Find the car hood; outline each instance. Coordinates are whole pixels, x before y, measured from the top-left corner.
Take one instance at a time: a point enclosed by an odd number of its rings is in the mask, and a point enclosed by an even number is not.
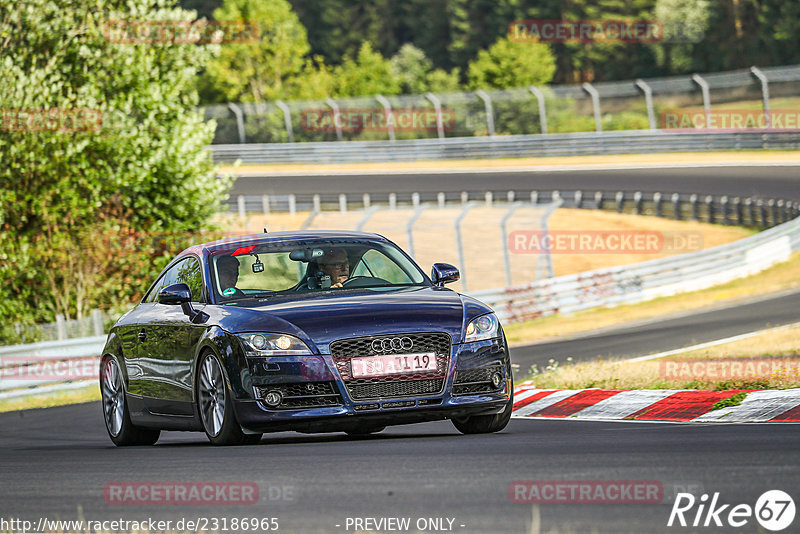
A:
[[[492,311],[486,305],[450,290],[436,287],[416,287],[390,291],[360,290],[334,291],[310,295],[297,295],[289,297],[274,297],[261,305],[252,307],[220,306],[219,325],[229,332],[281,332],[295,335],[320,352],[327,353],[331,341],[344,338],[395,333],[439,331],[449,333],[454,343],[459,343],[465,320]]]

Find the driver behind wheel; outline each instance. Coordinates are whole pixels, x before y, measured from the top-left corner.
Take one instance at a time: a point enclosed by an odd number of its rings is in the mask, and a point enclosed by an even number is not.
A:
[[[344,282],[350,278],[350,266],[348,256],[344,249],[334,249],[329,251],[321,258],[317,262],[319,267],[326,275],[330,276],[331,282],[331,288],[342,288]]]

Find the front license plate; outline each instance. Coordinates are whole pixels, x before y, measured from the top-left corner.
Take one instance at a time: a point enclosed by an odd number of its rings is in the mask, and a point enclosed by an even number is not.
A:
[[[351,359],[352,375],[355,378],[390,375],[432,371],[438,371],[435,353],[428,353],[401,354],[373,356],[367,357],[357,357]]]

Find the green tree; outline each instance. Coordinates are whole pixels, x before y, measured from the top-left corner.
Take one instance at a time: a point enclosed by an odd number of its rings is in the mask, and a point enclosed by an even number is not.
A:
[[[345,97],[352,96],[363,96],[379,94],[392,95],[400,92],[400,83],[392,69],[390,60],[386,59],[378,52],[374,51],[371,45],[365,41],[361,46],[355,58],[346,57],[341,65],[334,68],[335,96]]]
[[[193,13],[173,8],[168,0],[84,0],[68,8],[53,0],[29,0],[23,4],[0,4],[0,107],[3,111],[0,143],[0,276],[5,282],[0,288],[0,324],[52,320],[55,313],[78,317],[92,306],[108,307],[130,301],[168,259],[148,241],[130,254],[116,255],[123,234],[155,236],[173,232],[182,237],[204,229],[227,189],[227,181],[220,179],[205,147],[212,139],[213,124],[203,123],[194,86],[196,71],[207,61],[207,47],[171,44],[120,44],[110,37],[108,21],[192,21]],[[42,123],[42,114],[54,120]]]
[[[548,46],[541,43],[515,42],[503,37],[496,42],[487,50],[480,51],[476,60],[470,63],[468,73],[469,83],[472,88],[502,88],[525,87],[531,85],[541,85],[549,83],[555,71],[555,62],[554,57]]]
[[[423,51],[410,43],[405,43],[391,59],[391,68],[394,75],[399,81],[402,93],[423,93],[429,91],[439,92],[456,91],[459,87],[459,69],[454,69],[450,72],[440,69],[434,69],[432,62],[428,59]]]

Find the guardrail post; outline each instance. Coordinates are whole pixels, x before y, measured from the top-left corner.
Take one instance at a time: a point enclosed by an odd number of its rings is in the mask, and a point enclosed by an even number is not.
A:
[[[454,225],[459,264],[460,275],[460,280],[462,284],[462,291],[467,292],[467,277],[464,254],[461,230],[461,222],[467,214],[476,204],[475,202],[468,202],[463,208],[455,220]]]
[[[503,248],[505,273],[506,287],[512,287],[512,279],[509,248],[507,232],[507,221],[522,204],[523,203],[513,203],[502,218],[500,223],[502,244]]]
[[[469,199],[469,195],[468,192],[464,191],[462,191],[460,195],[461,202],[462,204],[466,204],[467,203]]]
[[[267,216],[270,214],[270,199],[269,195],[264,194],[266,195],[262,195],[262,210],[264,215]]]
[[[63,315],[57,313],[56,318],[56,322],[57,336],[58,340],[62,340],[67,339],[66,323]]]
[[[413,194],[412,192],[412,206],[415,208],[419,207],[420,203],[420,195],[418,192],[414,192]]]
[[[408,247],[409,256],[414,257],[413,230],[413,226],[428,206],[424,205],[422,206],[417,206],[415,212],[409,219],[406,225],[406,231],[407,235]]]
[[[331,98],[326,98],[325,101],[328,106],[332,109],[333,113],[333,119],[338,142],[339,141],[343,141],[343,137],[341,124],[340,111],[337,103]]]
[[[490,190],[485,193],[485,202],[487,207],[492,207],[493,201],[493,194]]]
[[[530,200],[533,205],[539,204],[538,203],[539,198],[538,191],[535,190],[530,192]]]
[[[91,312],[91,316],[93,325],[94,336],[102,336],[104,333],[104,328],[102,316],[101,312],[97,309],[93,309]]]
[[[705,202],[707,206],[707,222],[714,223],[715,219],[714,209],[713,202],[713,197],[710,195],[706,195]]]
[[[439,192],[437,195],[437,202],[439,209],[443,209],[445,208],[446,200],[446,196],[444,192]]]
[[[396,193],[390,193],[389,196],[389,206],[391,210],[395,210],[396,209],[397,197]]]
[[[243,117],[243,113],[240,107],[236,104],[232,103],[228,103],[228,108],[234,113],[236,120],[239,140],[240,144],[245,144],[246,142],[244,123]]]
[[[692,219],[696,221],[700,220],[699,216],[698,201],[698,196],[695,194],[691,194],[689,200],[691,208]]]
[[[624,192],[618,191],[615,196],[616,206],[617,212],[622,213],[624,209]],[[636,192],[634,196],[635,208],[637,213],[641,212],[640,211],[641,203],[641,193]]]
[[[364,208],[366,209],[370,207],[371,203],[371,197],[369,193],[364,193],[362,196],[362,200]]]
[[[442,114],[441,103],[437,96],[430,92],[426,92],[425,96],[434,106],[436,116],[437,124],[437,130],[438,136],[441,140],[445,137],[444,134],[443,119]]]
[[[705,114],[706,118],[706,128],[711,128],[711,109],[709,87],[708,83],[698,74],[693,74],[692,79],[701,89],[703,98]]]
[[[243,195],[238,195],[237,197],[238,215],[241,218],[246,218],[246,211],[245,196]]]
[[[515,200],[515,192],[512,190],[511,190],[507,192],[507,201],[509,204],[514,202]]]
[[[394,116],[392,110],[391,104],[384,96],[380,95],[376,95],[376,100],[383,106],[387,127],[387,133],[390,141],[395,141],[394,120]]]
[[[529,91],[537,98],[539,111],[541,133],[544,134],[548,133],[545,99],[544,95],[540,89],[535,86],[530,86]]]
[[[599,93],[597,91],[591,84],[587,82],[582,85],[583,89],[591,96],[593,107],[596,130],[598,132],[602,132],[602,121],[600,109]]]
[[[767,227],[768,225],[767,210],[763,200],[759,199],[758,203],[760,222],[761,227]]]
[[[635,213],[640,216],[643,212],[643,194],[638,191],[634,193]]]
[[[755,205],[752,200],[753,199],[749,197],[745,199],[745,206],[748,214],[750,226],[757,226],[756,217]]]
[[[292,216],[296,214],[296,195],[294,194],[289,194],[288,199],[289,208],[289,212]]]
[[[291,121],[291,113],[289,107],[281,100],[276,100],[275,103],[281,110],[284,116],[284,123],[288,138],[288,142],[290,143],[294,142],[293,131],[293,127]]]
[[[582,206],[582,202],[583,194],[581,190],[575,191],[574,198],[575,207],[577,208],[581,208]]]
[[[659,191],[653,194],[654,207],[655,211],[655,216],[662,217],[662,195]]]
[[[338,198],[339,202],[339,209],[340,213],[346,213],[347,211],[347,198],[346,194],[339,194]]]
[[[778,224],[778,216],[776,203],[774,199],[769,199],[768,202],[771,220],[771,226],[774,226]]]
[[[723,195],[720,200],[721,211],[722,217],[722,222],[725,226],[730,224],[729,218],[728,207],[728,197],[725,195]]]
[[[737,225],[742,226],[744,225],[743,214],[742,209],[742,205],[740,197],[734,197],[734,207],[736,218]]]
[[[657,125],[655,117],[652,95],[652,89],[643,79],[637,79],[634,83],[644,93],[645,97],[649,126],[651,130],[657,129]]]
[[[602,209],[603,205],[603,192],[599,191],[597,191],[594,196],[596,209]]]
[[[765,115],[765,128],[767,129],[771,128],[770,94],[769,89],[768,79],[764,73],[757,66],[752,66],[750,69],[752,74],[760,81],[762,90],[762,101],[763,111]]]
[[[673,193],[671,198],[673,209],[673,218],[676,220],[681,220],[681,216],[680,195],[677,193]]]
[[[552,202],[556,202],[561,200],[560,192],[558,190],[554,190],[551,194],[551,200]]]
[[[486,119],[489,136],[495,136],[495,126],[493,112],[493,108],[491,99],[488,93],[481,89],[481,90],[474,91],[476,95],[483,100],[485,108],[487,119]]]
[[[321,210],[321,204],[320,195],[318,194],[314,194],[312,199],[313,207],[313,211],[320,212]]]
[[[779,199],[777,202],[778,213],[779,215],[780,223],[782,223],[786,222],[786,217],[785,204],[783,199]]]

